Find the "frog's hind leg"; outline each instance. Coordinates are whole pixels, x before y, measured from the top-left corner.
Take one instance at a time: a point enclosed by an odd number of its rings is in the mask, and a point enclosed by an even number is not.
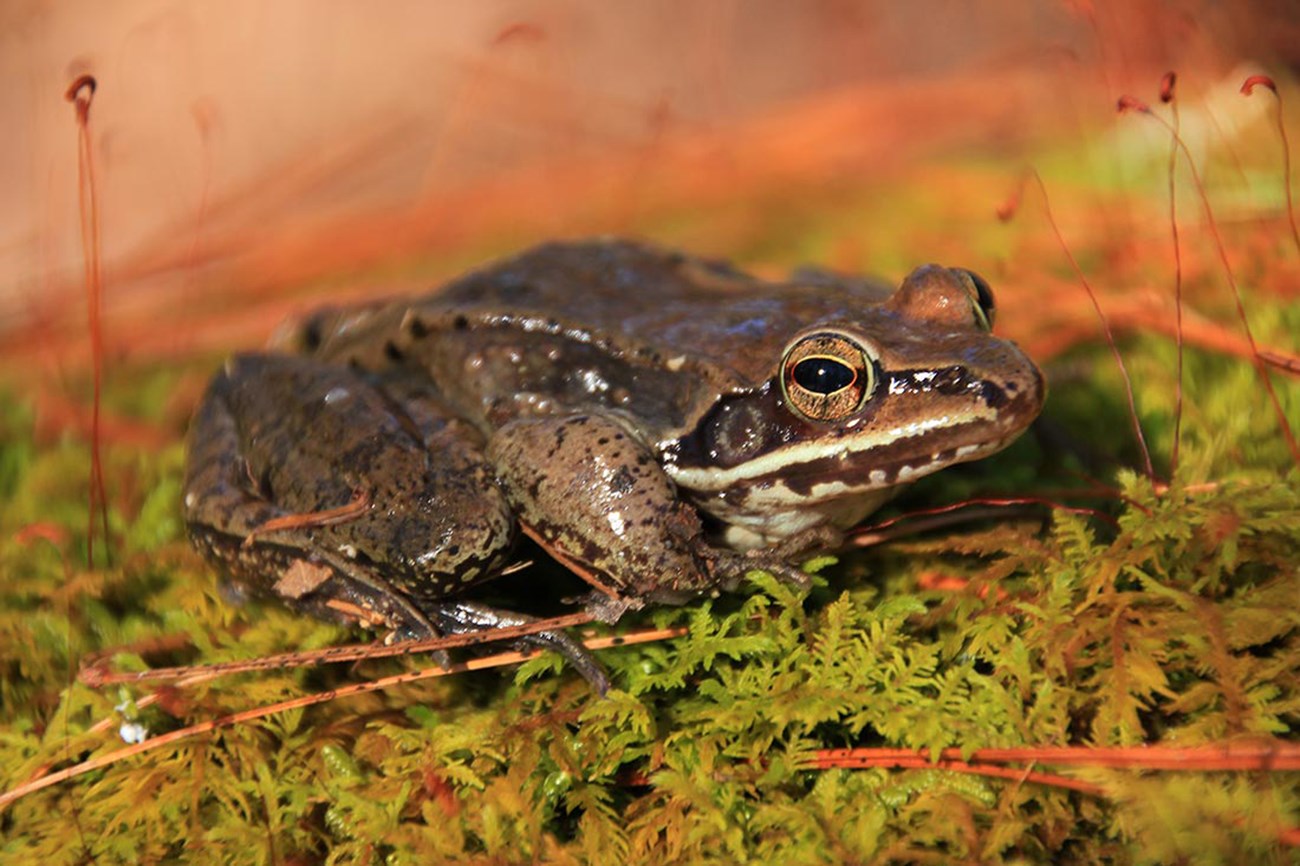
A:
[[[461,600],[459,595],[474,584],[494,577],[513,545],[516,523],[484,459],[476,433],[447,411],[423,381],[408,377],[373,379],[344,368],[287,356],[237,356],[213,381],[191,424],[184,515],[193,544],[207,557],[221,564],[241,588],[278,598],[292,608],[318,617],[388,629],[396,640],[420,639],[522,624],[530,619]],[[609,688],[604,672],[582,646],[562,632],[546,632],[521,639],[526,646],[557,649],[600,691]]]
[[[537,618],[464,600],[422,604],[422,609],[426,611],[440,632],[447,634],[485,633],[489,637],[492,630],[536,622]],[[555,651],[567,660],[574,668],[599,694],[604,695],[610,687],[608,676],[594,656],[580,643],[560,629],[536,633],[512,640],[511,645],[521,650],[539,649]]]
[[[300,521],[297,527],[262,533],[263,528],[302,515],[296,509],[286,508],[266,496],[257,483],[257,471],[243,455],[238,419],[231,406],[232,392],[246,385],[250,369],[261,372],[262,356],[242,356],[215,377],[193,419],[189,435],[183,513],[191,543],[209,560],[221,564],[238,592],[275,596],[293,609],[327,620],[387,627],[412,637],[436,635],[435,627],[413,602],[362,564],[319,543],[310,520]]]

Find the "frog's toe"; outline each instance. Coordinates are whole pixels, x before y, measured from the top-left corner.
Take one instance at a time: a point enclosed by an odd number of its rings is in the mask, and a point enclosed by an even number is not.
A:
[[[765,562],[754,566],[759,570],[769,573],[781,580],[799,589],[806,589],[812,586],[812,577],[801,569],[784,562]]]
[[[536,622],[534,617],[495,608],[475,602],[460,601],[424,605],[424,610],[443,634],[463,634],[483,631],[487,639],[491,639],[490,630]],[[543,649],[557,652],[569,661],[577,672],[585,678],[599,694],[605,695],[611,684],[602,666],[586,648],[563,631],[553,630],[535,633],[512,640],[510,645],[521,650]]]
[[[603,667],[590,651],[563,631],[548,631],[528,635],[511,643],[518,648],[552,650],[564,657],[598,694],[604,696],[609,690],[611,683]]]
[[[565,601],[580,605],[599,622],[611,625],[617,623],[626,612],[633,610],[640,610],[646,605],[642,599],[616,596],[612,596],[602,591],[593,591],[582,596]]]
[[[761,571],[770,574],[779,580],[800,589],[805,589],[811,585],[811,576],[788,562],[781,551],[770,548],[762,548],[745,552],[717,551],[710,565],[711,571],[716,577],[718,584],[730,591],[734,591],[748,572]]]
[[[812,585],[812,577],[796,565],[792,565],[779,551],[751,551],[746,554],[746,558],[751,562],[751,568],[767,572],[784,582],[801,589],[806,589]]]

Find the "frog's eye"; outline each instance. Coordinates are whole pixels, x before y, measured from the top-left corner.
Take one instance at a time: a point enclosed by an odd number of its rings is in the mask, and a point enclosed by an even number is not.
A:
[[[781,386],[786,402],[798,413],[811,420],[836,420],[855,412],[868,399],[875,387],[875,369],[870,357],[862,346],[845,335],[836,333],[818,333],[798,339],[786,352],[782,367]]]
[[[991,288],[985,280],[974,272],[963,268],[956,268],[955,270],[966,277],[970,284],[968,290],[971,294],[971,299],[977,323],[982,330],[991,331],[995,318],[996,306]]]

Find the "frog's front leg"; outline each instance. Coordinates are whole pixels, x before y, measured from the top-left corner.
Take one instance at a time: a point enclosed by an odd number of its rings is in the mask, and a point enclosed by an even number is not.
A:
[[[592,414],[517,419],[502,426],[489,440],[487,455],[510,502],[524,527],[559,558],[572,562],[599,591],[588,607],[600,618],[613,621],[625,610],[649,602],[675,604],[733,586],[748,569],[765,568],[791,580],[800,580],[797,571],[763,554],[748,555],[709,544],[697,511],[680,497],[675,485],[659,465],[651,449],[614,415]]]

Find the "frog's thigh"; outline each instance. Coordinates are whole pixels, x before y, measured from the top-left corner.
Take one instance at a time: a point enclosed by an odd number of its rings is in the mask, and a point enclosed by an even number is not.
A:
[[[615,419],[597,414],[520,419],[504,425],[489,439],[487,454],[520,520],[553,550],[587,568],[606,593],[633,600],[681,601],[709,587],[700,521],[694,509],[680,501],[674,484],[664,473],[650,450]]]
[[[191,425],[184,508],[189,533],[196,546],[246,588],[277,597],[299,610],[328,619],[361,620],[394,628],[403,636],[429,636],[436,632],[422,608],[422,600],[462,587],[468,568],[504,555],[512,539],[513,525],[504,501],[498,502],[495,536],[457,543],[461,511],[480,518],[492,508],[478,497],[500,498],[479,449],[459,442],[433,414],[408,408],[407,423],[399,423],[391,413],[404,411],[345,368],[318,368],[298,357],[240,356],[215,377]],[[358,490],[370,496],[371,505],[334,523],[302,518],[274,528],[267,521],[304,516],[345,506]],[[451,473],[429,471],[428,454],[438,446],[455,465]],[[254,438],[264,444],[273,436],[276,447],[246,448]],[[382,481],[367,477],[367,471],[387,470]],[[356,435],[356,426],[375,435]]]
[[[293,553],[291,546],[246,542],[256,528],[287,515],[284,510],[258,493],[247,462],[243,457],[238,420],[231,407],[232,392],[242,384],[237,359],[214,377],[195,413],[189,429],[183,504],[183,515],[192,544],[209,560],[220,563],[238,591],[250,590],[257,594],[278,596],[293,607],[324,618],[349,619],[321,605],[312,605],[310,592],[284,589],[309,578],[313,589],[332,580],[339,581],[327,564],[323,568]]]
[[[233,535],[246,535],[253,528],[284,513],[271,503],[248,492],[251,483],[246,462],[242,459],[237,423],[230,410],[228,397],[232,382],[227,372],[223,370],[213,379],[191,422],[186,450],[187,458],[183,512],[185,521],[191,528],[209,526]]]
[[[459,593],[475,584],[495,577],[514,546],[516,530],[515,518],[485,456],[482,436],[409,383],[387,382],[384,393],[398,400],[409,426],[419,433],[419,455],[402,450],[400,464],[395,446],[372,462],[376,470],[388,477],[377,496],[394,502],[374,501],[385,512],[384,531],[358,532],[357,537],[344,539],[347,543],[366,546],[373,559],[401,566],[391,579],[423,603]],[[341,537],[364,526],[343,523],[333,529]]]

